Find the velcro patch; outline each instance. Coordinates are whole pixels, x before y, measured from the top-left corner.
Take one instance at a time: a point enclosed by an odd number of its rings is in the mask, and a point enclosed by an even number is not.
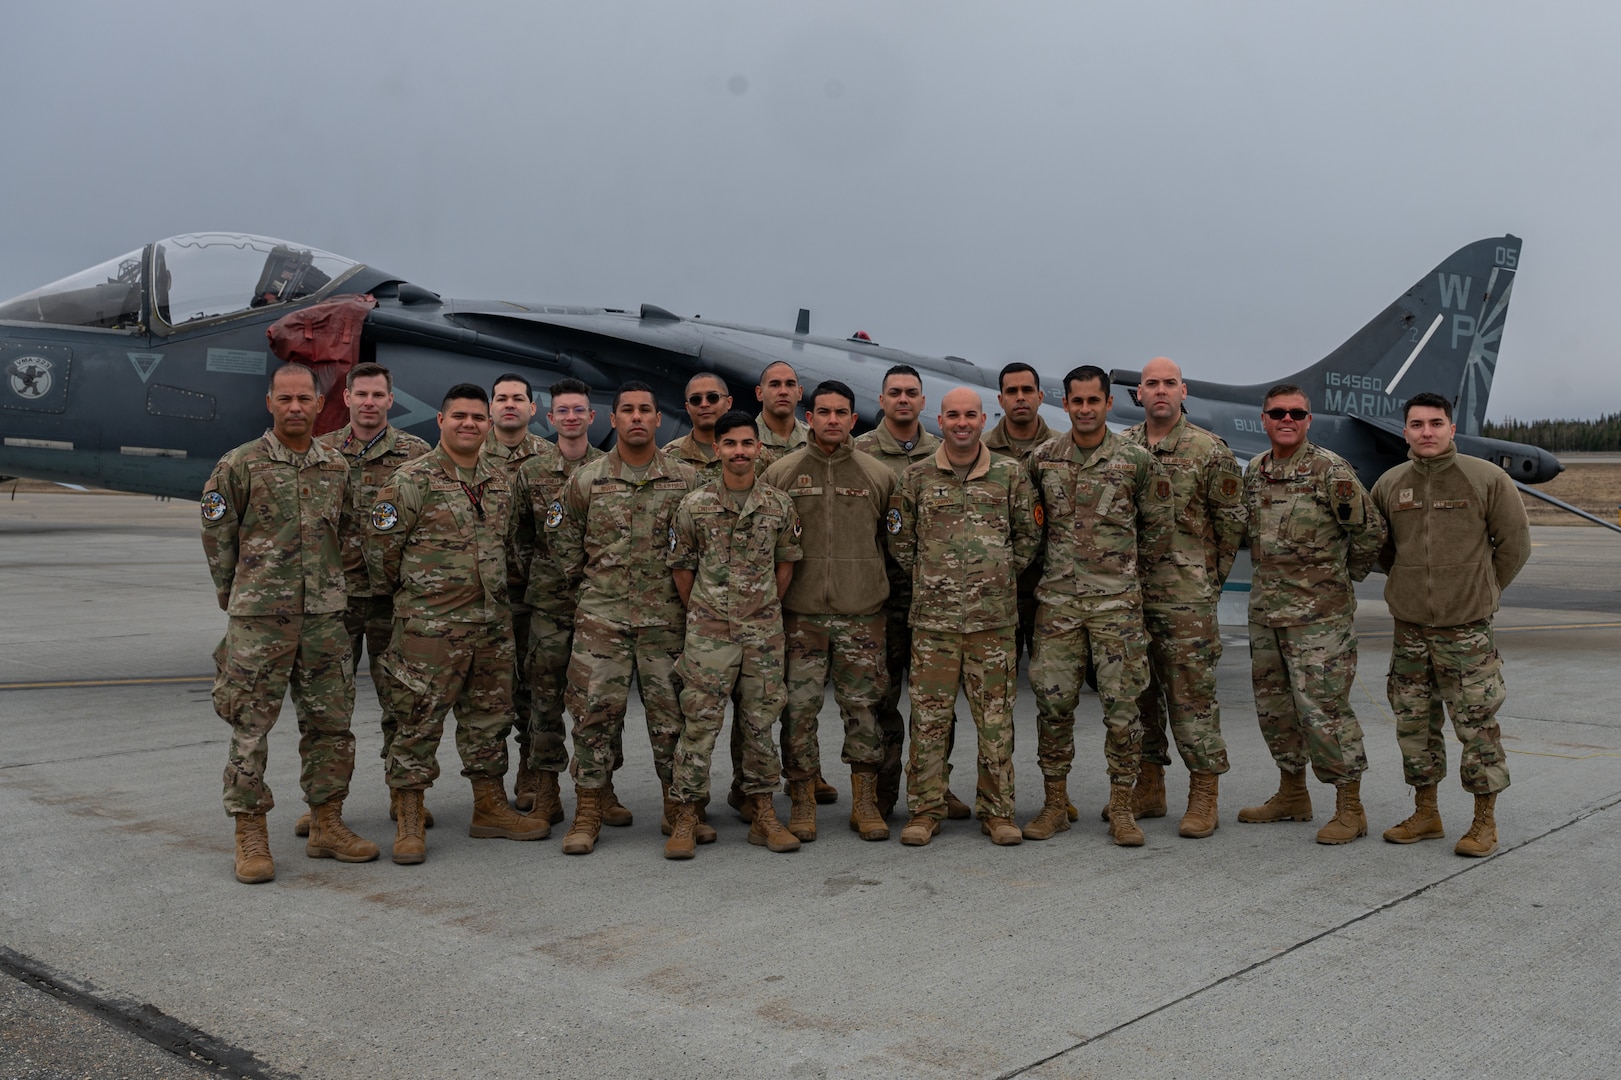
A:
[[[891,509],[887,511],[885,520],[887,531],[892,535],[898,535],[902,527],[902,517],[900,509]]]
[[[394,503],[385,501],[377,503],[372,510],[371,519],[374,528],[380,531],[389,531],[396,527],[399,521],[399,513]]]
[[[201,499],[200,507],[203,520],[210,522],[218,522],[226,516],[227,505],[223,495],[217,491],[209,491],[204,494]]]
[[[555,500],[548,506],[544,521],[547,528],[554,529],[560,525],[563,517],[563,509],[560,500]]]

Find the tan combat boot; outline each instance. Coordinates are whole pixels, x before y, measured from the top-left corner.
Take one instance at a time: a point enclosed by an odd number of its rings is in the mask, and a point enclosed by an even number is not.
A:
[[[610,773],[602,789],[601,811],[601,824],[614,827],[627,827],[633,823],[633,816],[630,810],[619,802],[614,789],[612,774]]]
[[[389,817],[391,821],[397,821],[397,811],[399,794],[398,789],[390,789],[390,810]],[[435,823],[433,814],[424,804],[421,808],[422,823],[424,828],[433,828]],[[425,798],[425,792],[418,792],[423,794]]]
[[[695,827],[698,823],[696,803],[666,804],[664,834],[669,837],[664,848],[664,858],[673,860],[690,859],[695,855]]]
[[[817,835],[817,803],[813,777],[802,780],[790,780],[788,784],[791,803],[790,819],[787,825],[787,830],[804,843],[816,841]]]
[[[801,846],[801,841],[784,827],[776,816],[771,794],[762,793],[751,796],[751,826],[747,839],[750,844],[767,847],[772,852],[783,853],[797,851]]]
[[[1145,842],[1145,836],[1135,822],[1133,785],[1127,784],[1111,785],[1109,836],[1112,842],[1119,846],[1142,846]]]
[[[992,817],[981,821],[981,832],[991,838],[992,842],[998,846],[1012,846],[1022,844],[1023,834],[1010,818]]]
[[[963,820],[973,817],[972,809],[947,788],[946,797],[947,818],[953,820]]]
[[[1319,844],[1345,844],[1368,834],[1368,827],[1365,813],[1359,798],[1360,782],[1355,780],[1336,783],[1336,808],[1334,817],[1319,830],[1316,839]]]
[[[903,845],[910,846],[927,846],[940,829],[940,821],[932,816],[917,814],[913,814],[902,829],[900,838]]]
[[[1045,840],[1060,832],[1069,830],[1071,818],[1068,812],[1069,805],[1066,777],[1044,777],[1045,800],[1043,808],[1021,831],[1024,838],[1034,840]]]
[[[1280,789],[1261,806],[1242,808],[1237,815],[1237,820],[1244,823],[1271,823],[1290,820],[1299,821],[1312,820],[1313,812],[1304,772],[1292,773],[1280,769]]]
[[[343,821],[341,815],[343,799],[333,799],[311,808],[312,825],[306,845],[306,854],[312,858],[329,858],[348,863],[361,863],[376,860],[381,852],[377,844],[352,832]]]
[[[535,817],[542,818],[550,824],[561,823],[564,819],[564,812],[560,796],[558,773],[550,770],[540,770],[535,773],[537,780],[537,789],[533,812]],[[428,823],[431,827],[431,814]]]
[[[739,781],[734,779],[727,796],[727,804],[737,811],[741,820],[746,823],[751,823],[754,806],[752,799],[741,788]]]
[[[1219,777],[1214,773],[1206,771],[1197,771],[1190,774],[1190,783],[1188,808],[1179,825],[1179,836],[1187,838],[1207,838],[1220,826],[1217,806]]]
[[[839,795],[838,789],[830,783],[818,772],[813,779],[815,800],[819,804],[837,804]]]
[[[1475,796],[1475,816],[1470,828],[1455,846],[1455,854],[1471,857],[1484,857],[1491,854],[1497,849],[1498,841],[1494,812],[1496,793],[1477,794]]]
[[[551,830],[550,823],[543,818],[518,814],[507,802],[501,777],[471,777],[474,799],[474,810],[468,833],[472,838],[503,838],[522,841],[539,840],[549,837]]]
[[[1152,818],[1165,816],[1168,810],[1165,790],[1164,767],[1161,763],[1141,761],[1133,792],[1133,813],[1136,818]],[[1104,805],[1099,818],[1106,822],[1110,816],[1110,805]]]
[[[704,821],[700,803],[692,803],[697,819],[694,826],[694,837],[697,843],[702,844],[714,843],[717,838],[716,830]],[[666,836],[671,836],[674,825],[673,813],[679,804],[672,802],[669,793],[669,785],[661,785],[663,796],[663,809],[661,817],[661,833]]]
[[[266,818],[264,814],[236,814],[235,819],[235,874],[238,881],[247,884],[268,882],[274,878],[275,872],[269,844]]]
[[[537,772],[533,771],[526,760],[520,763],[514,787],[514,797],[513,804],[518,811],[525,812],[532,811],[535,807],[539,789],[539,777]]]
[[[294,828],[295,837],[307,837],[310,832],[312,817],[310,812],[307,808],[296,821]]]
[[[1406,819],[1384,831],[1383,837],[1388,843],[1409,844],[1428,839],[1444,838],[1445,834],[1437,803],[1437,784],[1415,786],[1415,812]]]
[[[602,824],[601,811],[602,789],[587,789],[576,786],[576,810],[574,819],[562,842],[562,851],[566,854],[584,854],[591,853],[598,838]]]
[[[878,810],[876,803],[877,771],[852,771],[852,807],[849,822],[851,830],[857,831],[864,841],[882,841],[889,839],[889,828]]]
[[[415,865],[425,861],[425,842],[426,812],[423,805],[424,791],[415,789],[391,789],[391,801],[395,810],[396,832],[392,850],[392,862],[402,865]]]

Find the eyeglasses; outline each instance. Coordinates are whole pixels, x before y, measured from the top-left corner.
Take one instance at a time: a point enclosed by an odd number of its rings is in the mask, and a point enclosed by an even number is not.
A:
[[[1264,410],[1264,415],[1275,421],[1281,421],[1286,418],[1296,421],[1305,420],[1310,414],[1309,409],[1297,408],[1288,409],[1280,408]]]
[[[584,416],[590,412],[590,406],[571,406],[569,407],[554,407],[550,410],[554,415],[563,416]]]
[[[686,399],[688,404],[692,406],[697,406],[701,404],[715,404],[722,400],[723,395],[718,392],[710,391],[710,392],[690,394]]]

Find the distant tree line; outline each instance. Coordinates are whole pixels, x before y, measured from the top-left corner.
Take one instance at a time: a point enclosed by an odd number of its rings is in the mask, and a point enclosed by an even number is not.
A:
[[[1621,451],[1621,411],[1593,420],[1544,420],[1522,421],[1509,417],[1500,423],[1487,421],[1482,424],[1481,434],[1486,437],[1516,441],[1536,446],[1554,453],[1573,452]]]

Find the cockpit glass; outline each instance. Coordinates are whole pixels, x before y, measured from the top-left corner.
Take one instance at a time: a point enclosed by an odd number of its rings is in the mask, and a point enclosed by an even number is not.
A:
[[[0,319],[113,329],[134,329],[140,322],[140,280],[144,248],[64,278],[0,304]]]
[[[226,233],[200,233],[177,236],[157,243],[153,258],[153,299],[158,318],[174,326],[269,306],[285,304],[310,296],[360,264],[324,251],[254,235]]]

